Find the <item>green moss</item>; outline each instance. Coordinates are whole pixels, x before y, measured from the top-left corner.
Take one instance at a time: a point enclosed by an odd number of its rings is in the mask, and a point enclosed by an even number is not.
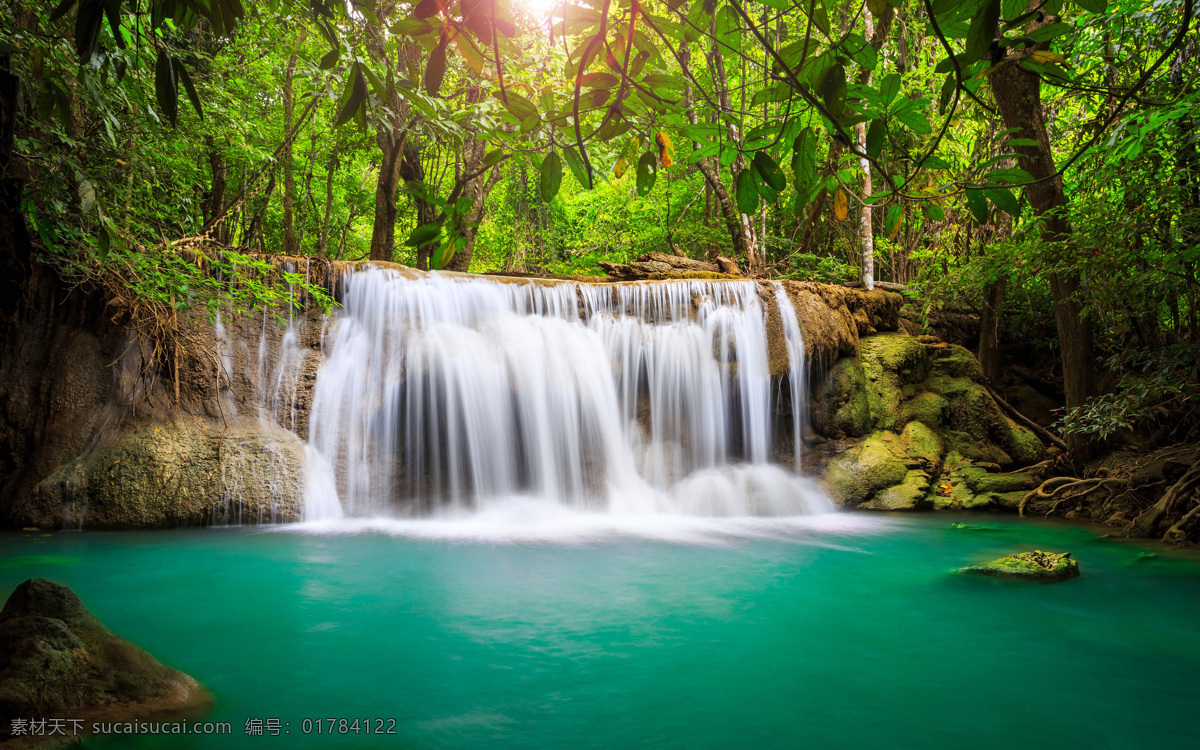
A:
[[[930,506],[929,497],[931,488],[929,476],[926,472],[918,470],[912,470],[907,472],[903,482],[880,491],[875,496],[865,507],[876,510],[919,510]]]
[[[980,382],[984,380],[984,374],[981,366],[975,356],[968,350],[961,346],[953,345],[944,347],[938,347],[934,349],[935,355],[932,360],[931,373],[936,376],[947,376],[953,378],[966,378]]]
[[[1036,463],[1042,460],[1045,454],[1045,447],[1032,431],[1018,425],[1010,419],[1005,416],[1005,424],[1008,428],[1005,448],[1016,463],[1024,465]]]
[[[937,433],[924,423],[919,421],[913,421],[906,425],[900,437],[900,442],[905,454],[921,459],[931,468],[940,466],[945,447],[944,442]]]
[[[983,468],[975,466],[969,466],[959,471],[967,484],[977,493],[1003,493],[1025,491],[1032,489],[1040,483],[1034,471],[1002,473],[992,473]]]
[[[885,440],[885,434],[876,433],[865,439],[856,446],[837,456],[831,461],[827,474],[827,479],[834,490],[847,504],[858,505],[869,501],[882,490],[904,482],[909,469],[903,460],[892,451]]]
[[[901,408],[905,399],[904,386],[924,379],[928,373],[928,360],[925,353],[925,347],[915,338],[902,334],[880,334],[864,338],[861,343],[860,356],[866,379],[866,386],[872,424],[877,429],[900,429],[908,420]]]
[[[1021,580],[1044,581],[1050,582],[1066,580],[1080,575],[1078,564],[1069,553],[1048,553],[1037,551],[1016,554],[962,568],[957,572],[964,573]]]
[[[923,391],[918,393],[904,403],[902,407],[902,413],[906,422],[918,421],[934,429],[941,428],[945,423],[948,415],[949,403],[943,396],[927,391]]]
[[[864,372],[859,360],[847,357],[838,360],[814,391],[812,418],[815,427],[821,433],[830,436],[846,435],[852,437],[863,436],[870,431],[871,417]]]

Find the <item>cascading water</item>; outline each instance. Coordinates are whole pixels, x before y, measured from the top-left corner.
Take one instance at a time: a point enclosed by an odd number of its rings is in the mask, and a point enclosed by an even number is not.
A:
[[[306,519],[378,515],[414,516],[473,510],[523,497],[567,509],[625,514],[667,513],[710,516],[795,515],[830,510],[830,504],[809,481],[772,463],[772,413],[765,313],[754,282],[683,281],[605,285],[516,283],[436,274],[406,276],[389,269],[351,271],[345,280],[343,306],[325,337],[325,359],[317,375],[309,421]],[[784,315],[793,393],[803,400],[803,346],[790,302]],[[794,428],[798,435],[801,416],[797,407]]]

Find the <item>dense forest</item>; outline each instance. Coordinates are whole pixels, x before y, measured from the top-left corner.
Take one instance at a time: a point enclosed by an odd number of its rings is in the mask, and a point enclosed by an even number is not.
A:
[[[24,223],[33,259],[53,265],[66,280],[106,289],[119,316],[144,327],[189,304],[260,304],[276,294],[261,284],[221,285],[205,267],[250,278],[266,253],[391,261],[423,269],[598,275],[601,262],[626,262],[652,250],[706,259],[732,257],[749,276],[902,288],[910,328],[970,345],[995,384],[1016,371],[1053,401],[1036,419],[1087,458],[1104,446],[1151,448],[1196,440],[1200,427],[1200,144],[1200,39],[1193,0],[868,0],[858,3],[823,0],[605,0],[588,4],[530,0],[312,1],[170,0],[62,0],[55,7],[13,0],[0,7],[0,166],[6,222]],[[1176,517],[1200,478],[1194,466],[1173,504]]]

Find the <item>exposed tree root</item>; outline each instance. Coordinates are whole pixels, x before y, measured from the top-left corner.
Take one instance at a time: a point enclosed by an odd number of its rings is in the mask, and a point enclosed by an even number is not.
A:
[[[1169,520],[1181,512],[1186,502],[1200,491],[1200,461],[1196,461],[1155,504],[1140,513],[1123,531],[1123,535],[1137,537],[1157,537],[1163,525]],[[1168,536],[1175,537],[1181,536],[1184,522],[1192,519],[1195,510],[1189,512],[1177,523],[1165,532],[1164,541]]]
[[[1023,516],[1027,504],[1033,499],[1054,500],[1054,504],[1046,514],[1047,517],[1055,512],[1060,505],[1067,500],[1076,499],[1100,489],[1108,490],[1111,499],[1112,492],[1126,484],[1125,480],[1108,476],[1106,471],[1105,476],[1083,479],[1064,476],[1050,478],[1024,496],[1019,505],[1019,514]]]

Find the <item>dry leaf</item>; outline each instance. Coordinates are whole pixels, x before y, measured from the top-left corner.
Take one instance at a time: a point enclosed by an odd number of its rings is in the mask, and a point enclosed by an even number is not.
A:
[[[844,191],[839,188],[834,198],[834,211],[836,219],[840,221],[845,220],[848,214],[848,207],[847,198]]]

